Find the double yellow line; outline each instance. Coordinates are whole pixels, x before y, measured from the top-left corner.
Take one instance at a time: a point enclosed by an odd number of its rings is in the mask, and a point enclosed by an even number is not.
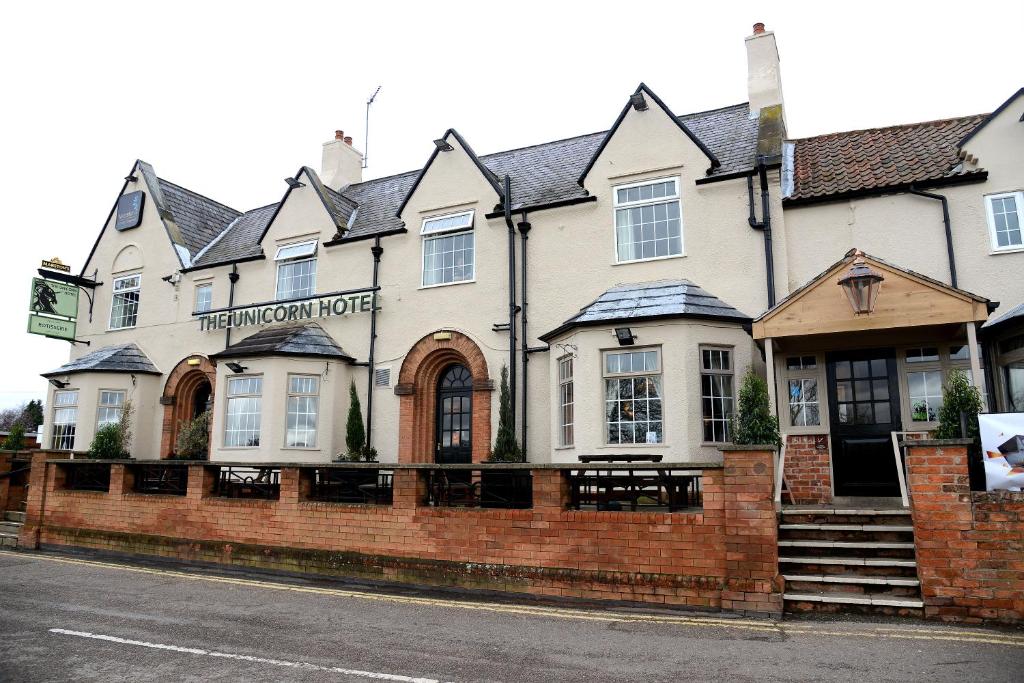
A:
[[[259,589],[303,593],[398,604],[472,610],[485,612],[608,623],[645,623],[704,628],[735,629],[779,634],[919,640],[967,642],[1024,647],[1024,636],[986,629],[929,628],[917,626],[911,621],[907,626],[889,625],[845,628],[837,622],[795,623],[710,616],[676,616],[657,614],[632,614],[613,611],[576,609],[397,595],[346,589],[305,586],[269,581],[190,573],[182,571],[150,568],[118,563],[45,555],[0,551],[4,554],[23,559],[93,567],[217,584],[225,584]]]

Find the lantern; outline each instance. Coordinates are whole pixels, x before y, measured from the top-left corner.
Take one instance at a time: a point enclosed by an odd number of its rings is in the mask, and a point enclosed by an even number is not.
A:
[[[880,286],[884,277],[871,269],[865,262],[863,252],[857,251],[853,262],[848,273],[839,280],[838,284],[843,288],[856,315],[871,313],[874,309]]]

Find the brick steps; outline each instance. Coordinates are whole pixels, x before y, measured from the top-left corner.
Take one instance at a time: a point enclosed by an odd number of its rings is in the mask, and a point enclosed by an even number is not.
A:
[[[5,547],[14,548],[18,547],[18,538],[25,519],[25,513],[21,512],[4,512],[2,521],[0,521],[0,547]]]

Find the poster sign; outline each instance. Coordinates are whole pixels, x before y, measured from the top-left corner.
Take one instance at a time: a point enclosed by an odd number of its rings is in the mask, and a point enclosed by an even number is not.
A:
[[[1024,488],[1024,413],[993,413],[978,415],[981,442],[983,451],[987,490],[1005,489],[1018,491]]]
[[[79,288],[70,284],[42,278],[33,278],[30,299],[30,310],[34,313],[61,316],[73,319],[77,317]]]
[[[117,201],[115,228],[119,231],[125,231],[139,226],[142,219],[145,195],[142,191],[136,191],[121,196]]]
[[[76,324],[74,320],[67,320],[56,318],[52,318],[32,313],[29,318],[28,333],[69,340],[74,340],[76,332]]]

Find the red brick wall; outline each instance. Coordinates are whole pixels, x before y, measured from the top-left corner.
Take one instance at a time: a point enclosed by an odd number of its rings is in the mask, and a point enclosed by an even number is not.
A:
[[[210,497],[212,469],[191,465],[187,497],[142,495],[130,492],[130,474],[123,465],[113,465],[110,493],[64,491],[60,486],[58,465],[46,465],[45,501],[34,489],[22,543],[31,547],[37,529],[40,543],[75,545],[220,562],[253,564],[297,570],[460,585],[550,595],[630,601],[779,614],[782,606],[777,575],[776,527],[772,502],[772,453],[738,450],[725,453],[725,468],[704,470],[704,510],[697,513],[567,511],[568,483],[562,470],[533,470],[534,508],[525,510],[437,508],[422,506],[423,480],[418,470],[395,470],[393,506],[349,505],[304,501],[303,491],[308,484],[297,468],[282,468],[280,501],[233,500]],[[32,480],[43,481],[43,463],[37,461]]]
[[[788,435],[784,467],[785,482],[794,504],[830,504],[832,500],[831,461],[828,446],[828,437],[824,435]]]
[[[911,494],[918,566],[926,617],[954,621],[996,621],[1010,623],[1024,623],[1024,492],[970,492],[966,446],[925,441],[922,445],[909,446],[907,455],[908,483]]]

